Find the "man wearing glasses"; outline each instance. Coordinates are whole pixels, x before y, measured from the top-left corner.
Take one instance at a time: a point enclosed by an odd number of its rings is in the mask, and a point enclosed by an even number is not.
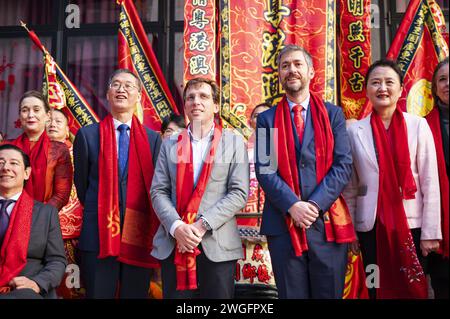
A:
[[[153,236],[159,224],[153,210],[149,194],[150,185],[153,177],[153,170],[162,140],[159,134],[143,126],[133,114],[137,104],[141,98],[141,82],[130,70],[120,69],[114,72],[110,78],[107,98],[112,113],[100,122],[80,129],[75,137],[74,150],[75,184],[78,196],[84,207],[83,222],[79,243],[81,255],[81,275],[86,287],[86,297],[91,298],[146,298],[150,281],[151,269],[157,266],[157,262],[150,255]]]

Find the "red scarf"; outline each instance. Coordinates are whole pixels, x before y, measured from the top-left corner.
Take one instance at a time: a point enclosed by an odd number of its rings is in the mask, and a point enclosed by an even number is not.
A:
[[[27,256],[31,230],[33,206],[34,204],[33,199],[24,189],[22,194],[11,212],[9,225],[5,235],[3,243],[0,250],[0,294],[10,292],[9,282],[14,278],[18,276],[27,263]]]
[[[99,171],[98,214],[100,249],[99,258],[118,256],[118,261],[135,266],[149,268],[158,267],[158,263],[151,255],[153,237],[159,225],[158,220],[152,206],[149,192],[154,171],[151,153],[146,131],[137,118],[133,116],[130,134],[126,208],[122,234],[121,235],[120,222],[118,182],[118,162],[115,129],[112,116],[108,115],[105,119],[100,122],[99,130],[100,134]]]
[[[443,239],[440,246],[438,253],[442,254],[444,257],[449,258],[449,246],[450,242],[449,237],[449,183],[443,148],[442,136],[439,111],[436,105],[433,110],[426,116],[426,118],[431,129],[434,139],[436,150],[439,178],[441,201],[441,223]]]
[[[376,232],[377,246],[377,261],[380,271],[380,287],[377,291],[377,298],[384,299],[400,298],[404,299],[417,298],[427,298],[427,284],[425,275],[419,262],[411,233],[408,225],[403,203],[403,199],[413,199],[417,190],[411,169],[410,155],[409,151],[406,124],[402,112],[396,108],[389,128],[392,139],[388,140],[388,135],[384,125],[379,115],[372,111],[371,124],[376,149],[378,153],[379,171],[379,191],[378,195]],[[392,152],[391,144],[396,146]]]
[[[191,224],[196,221],[198,210],[210,176],[214,163],[214,156],[221,138],[222,130],[221,126],[216,125],[210,148],[207,156],[203,163],[202,169],[195,190],[194,187],[194,179],[193,166],[192,147],[190,137],[186,129],[178,135],[177,150],[178,159],[177,168],[176,193],[176,209],[184,223]],[[196,247],[193,253],[180,253],[177,247],[175,249],[175,257],[174,262],[176,266],[177,290],[197,289],[196,266],[196,256],[200,254],[200,250]]]
[[[37,142],[32,147],[28,136],[24,133],[10,143],[22,149],[30,158],[32,170],[31,175],[26,185],[25,189],[35,200],[46,203],[45,192],[47,164],[48,152],[50,145],[50,140],[48,137],[46,132],[44,131]]]
[[[278,133],[277,144],[278,154],[278,168],[280,176],[295,193],[301,198],[297,161],[293,129],[289,106],[286,97],[278,104],[276,111],[274,127]],[[334,138],[327,111],[325,105],[321,99],[315,95],[311,93],[310,104],[311,114],[313,123],[316,161],[316,180],[319,185],[331,167],[333,162]],[[349,212],[345,202],[341,195],[324,215],[325,229],[327,241],[339,243],[346,243],[354,241],[356,237]],[[289,214],[286,214],[286,221],[296,256],[301,256],[304,251],[308,250],[305,230],[295,226]]]

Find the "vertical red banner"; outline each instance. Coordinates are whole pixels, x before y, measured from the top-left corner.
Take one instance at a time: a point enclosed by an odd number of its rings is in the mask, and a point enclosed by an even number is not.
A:
[[[404,89],[398,104],[402,110],[421,116],[426,116],[433,107],[433,99],[431,91],[431,80],[434,69],[438,62],[443,60],[449,53],[448,45],[443,35],[446,31],[445,20],[439,5],[433,0],[411,0],[395,37],[387,54],[387,58],[397,61],[400,68],[404,75]],[[363,111],[360,115],[360,119],[370,113],[371,107],[370,103],[366,103]]]
[[[216,79],[216,19],[215,15],[216,9],[214,0],[186,0],[184,10],[184,83],[197,76]]]
[[[118,62],[120,68],[128,69],[136,74],[141,81],[143,86],[141,104],[137,106],[137,114],[142,123],[154,130],[159,131],[163,120],[168,117],[173,113],[178,114],[178,110],[158,62],[150,44],[146,33],[132,0],[120,0],[116,3],[120,4],[118,43]]]
[[[221,110],[221,116],[229,125],[239,130],[243,135],[248,137],[251,133],[247,121],[255,105],[264,101],[275,104],[282,94],[278,79],[276,59],[281,49],[288,44],[297,44],[306,48],[312,54],[315,71],[315,76],[311,84],[311,90],[322,95],[326,101],[336,102],[335,71],[335,1],[329,0],[310,0],[306,1],[284,0],[258,0],[250,1],[228,0],[220,0],[220,9],[221,37],[220,42],[220,66],[222,97]]]
[[[370,0],[340,0],[340,32],[339,45],[341,58],[340,69],[341,97],[341,104],[346,118],[358,118],[366,100],[365,92],[364,88],[365,76],[371,62],[370,19]]]

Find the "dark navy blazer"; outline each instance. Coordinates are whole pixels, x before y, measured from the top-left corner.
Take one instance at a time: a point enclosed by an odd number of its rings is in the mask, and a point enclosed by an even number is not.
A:
[[[334,136],[334,157],[332,167],[319,185],[316,180],[316,159],[315,154],[314,131],[309,106],[307,112],[305,129],[302,146],[300,144],[297,135],[294,134],[302,200],[311,200],[318,204],[322,211],[327,211],[337,198],[351,178],[352,166],[352,160],[350,144],[345,124],[345,119],[341,108],[329,103],[325,103]],[[285,218],[289,208],[299,200],[297,196],[281,178],[277,169],[277,164],[273,132],[276,106],[258,115],[257,121],[256,156],[256,176],[266,195],[261,228],[261,234],[268,235],[279,235],[288,231]],[[295,133],[295,127],[292,120],[293,128]]]
[[[76,187],[78,198],[84,207],[82,228],[79,241],[79,249],[85,251],[99,252],[98,213],[98,194],[99,172],[98,166],[99,148],[99,124],[97,123],[79,129],[74,142],[73,152],[74,154],[74,182]],[[119,177],[119,204],[121,219],[122,223],[125,210],[128,169],[128,163],[124,175]],[[156,132],[146,128],[154,168],[161,143],[161,136]]]

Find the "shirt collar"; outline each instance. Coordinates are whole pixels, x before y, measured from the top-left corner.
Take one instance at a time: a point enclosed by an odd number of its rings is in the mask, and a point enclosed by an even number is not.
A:
[[[131,131],[131,129],[132,120],[131,118],[128,122],[124,123],[120,122],[120,121],[114,118],[113,119],[114,126],[116,131],[121,124],[127,124]]]
[[[207,139],[212,139],[213,133],[215,128],[215,124],[214,121],[211,129],[205,137],[201,139],[195,139],[190,128],[191,126],[190,124],[187,129],[187,130],[191,139],[192,140],[197,142],[199,141],[203,141]]]
[[[309,106],[310,98],[310,94],[308,94],[308,95],[304,101],[300,104],[303,108],[306,112]],[[294,106],[298,104],[291,101],[287,98],[288,104],[291,112]]]
[[[7,199],[10,200],[18,201],[18,200],[20,197],[22,193],[22,191],[14,195]],[[2,200],[6,199],[6,198],[0,195],[0,199]]]

